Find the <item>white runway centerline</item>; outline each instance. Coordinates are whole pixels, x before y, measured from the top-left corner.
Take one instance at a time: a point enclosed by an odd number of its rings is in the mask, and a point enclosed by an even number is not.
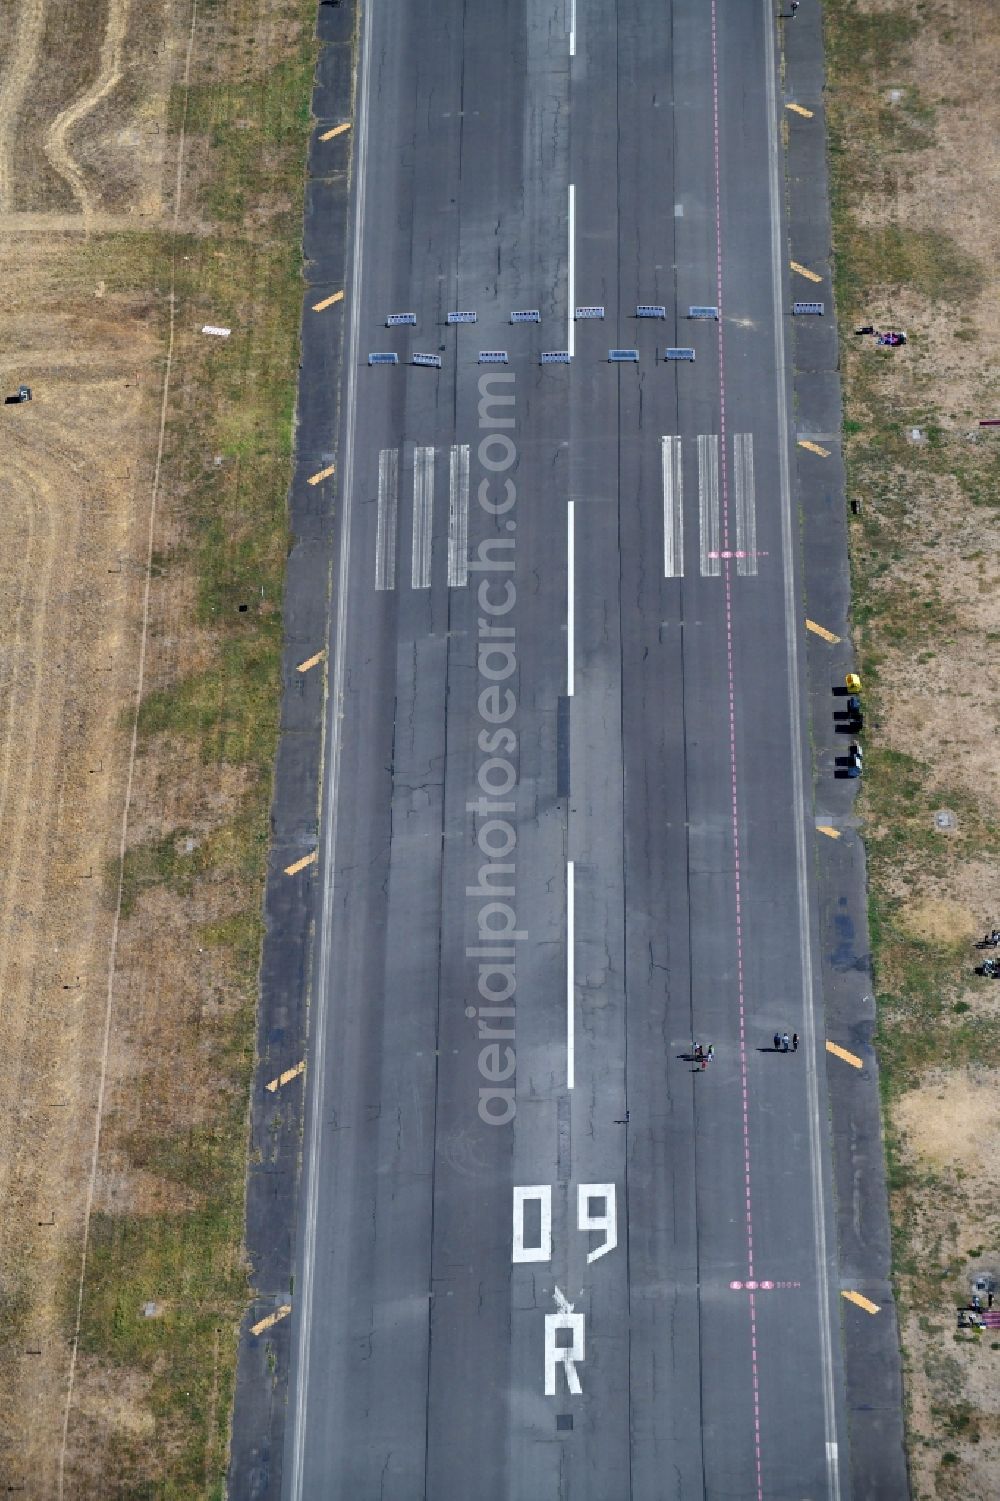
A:
[[[682,445],[680,436],[662,436],[661,443],[664,536],[664,577],[682,577],[684,568],[683,553],[683,488]]]
[[[572,697],[574,693],[575,611],[575,502],[569,501],[567,506],[568,524],[568,541],[567,546],[568,568],[567,601],[567,696]]]
[[[745,576],[756,576],[758,572],[756,544],[756,522],[754,472],[753,435],[737,433],[733,435],[733,473],[735,500],[736,526],[737,574]]]
[[[574,318],[575,304],[575,186],[570,184],[568,190],[568,284],[567,297],[568,301],[567,318],[568,323],[567,342],[567,350],[572,358],[575,351],[575,322]]]
[[[379,456],[376,545],[375,586],[378,591],[392,590],[395,586],[396,527],[398,496],[398,476],[399,458],[397,448],[381,450]]]
[[[571,1090],[575,1084],[575,969],[574,954],[575,932],[575,891],[574,862],[570,860],[567,864],[567,889],[566,893],[567,913],[567,1017],[566,1021],[567,1033],[567,1088]]]
[[[450,454],[449,498],[448,565],[448,587],[465,587],[468,579],[468,520],[470,447],[466,445],[451,445]]]
[[[721,575],[720,540],[719,468],[719,438],[715,434],[698,436],[698,467],[700,546],[700,567],[702,576],[717,576]]]
[[[434,471],[434,447],[416,447],[414,457],[414,492],[412,536],[411,583],[413,589],[428,589],[431,583]]]

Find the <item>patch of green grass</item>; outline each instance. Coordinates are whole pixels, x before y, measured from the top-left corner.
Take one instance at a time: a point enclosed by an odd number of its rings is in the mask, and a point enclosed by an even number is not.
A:
[[[223,1494],[229,1417],[235,1369],[235,1332],[245,1301],[245,1270],[233,1252],[242,1239],[242,1195],[222,1196],[218,1191],[191,1213],[138,1217],[95,1215],[91,1220],[86,1289],[80,1335],[80,1352],[99,1359],[106,1368],[127,1367],[142,1373],[156,1427],[156,1445],[122,1437],[112,1443],[117,1452],[103,1457],[102,1473],[138,1471],[138,1484],[115,1494],[194,1498]],[[146,1318],[142,1309],[150,1301],[161,1308],[159,1316]]]
[[[857,283],[871,289],[907,286],[931,301],[968,302],[978,296],[984,284],[983,270],[976,259],[960,249],[951,235],[941,229],[923,230],[895,223],[871,228],[855,223],[852,234],[851,273]]]
[[[142,892],[156,885],[162,885],[182,894],[189,894],[193,882],[203,865],[198,841],[185,830],[177,830],[160,839],[144,842],[127,850],[122,874],[121,915],[126,919],[132,915]],[[119,864],[115,861],[108,864],[106,884],[112,903],[117,896]]]
[[[309,104],[314,51],[310,27],[303,27],[303,37],[296,55],[278,62],[264,77],[254,77],[222,87],[205,85],[190,88],[187,103],[187,130],[205,136],[218,167],[202,194],[202,205],[215,223],[241,223],[249,209],[263,197],[288,194],[289,159],[300,163],[300,146],[310,123]],[[183,106],[183,97],[176,97],[173,113],[177,119]]]
[[[882,73],[888,72],[901,56],[907,43],[917,32],[917,23],[906,7],[900,6],[875,12],[861,9],[856,0],[826,0],[824,15],[826,22],[824,40],[830,73],[841,79],[869,76],[876,66]]]
[[[142,703],[138,726],[144,740],[166,731],[196,740],[203,761],[267,767],[272,765],[280,707],[276,686],[280,680],[280,623],[273,616],[264,621],[250,619],[245,637],[234,636],[222,642],[214,665],[168,689],[151,693]]]
[[[259,912],[244,910],[225,918],[200,925],[197,938],[203,947],[224,950],[237,984],[249,994],[255,985],[263,935],[263,923]],[[255,852],[260,859],[266,860],[267,847],[265,842],[262,849],[258,846]]]

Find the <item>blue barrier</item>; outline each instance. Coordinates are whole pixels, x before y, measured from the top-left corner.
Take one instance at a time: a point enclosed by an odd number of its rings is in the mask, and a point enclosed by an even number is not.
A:
[[[575,320],[598,319],[603,320],[605,317],[605,311],[604,306],[598,305],[591,306],[580,306],[575,309]]]
[[[417,321],[415,313],[394,313],[388,315],[386,321],[386,327],[405,325],[415,326]]]
[[[528,310],[512,311],[510,317],[511,324],[520,323],[540,323],[541,321],[539,309]]]
[[[613,349],[609,351],[608,358],[609,362],[638,362],[639,355],[637,350],[619,349]]]
[[[666,310],[664,306],[640,304],[636,306],[635,313],[635,318],[648,318],[665,319],[666,315]]]
[[[688,319],[712,319],[717,321],[719,317],[719,311],[717,306],[690,306],[688,312]]]
[[[548,352],[543,352],[540,357],[540,364],[546,364],[560,363],[567,364],[571,363],[571,357],[568,351],[552,351]]]
[[[447,322],[449,325],[454,324],[473,324],[477,322],[477,313],[474,311],[456,311],[447,313]]]
[[[441,368],[442,364],[441,356],[436,354],[422,353],[414,353],[411,358],[411,364],[417,366]]]
[[[399,361],[397,353],[370,353],[368,357],[368,362],[369,366],[378,365],[397,365]]]
[[[506,365],[508,362],[508,355],[506,351],[479,351],[478,364],[502,364]]]
[[[823,302],[804,301],[797,301],[793,303],[793,315],[810,314],[819,315],[823,315],[825,310],[825,306]]]
[[[694,348],[667,348],[664,357],[665,361],[688,361],[693,362],[696,356]]]

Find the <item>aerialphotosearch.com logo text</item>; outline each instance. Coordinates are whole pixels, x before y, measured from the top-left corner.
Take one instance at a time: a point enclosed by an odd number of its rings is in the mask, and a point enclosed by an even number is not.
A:
[[[466,887],[466,896],[478,903],[475,924],[478,940],[466,948],[466,958],[476,961],[478,1002],[465,1013],[478,1021],[479,1116],[487,1124],[503,1126],[515,1115],[515,1010],[517,947],[528,935],[518,927],[516,912],[516,800],[518,753],[516,679],[515,575],[516,487],[508,472],[515,468],[518,454],[508,431],[514,427],[514,373],[498,372],[480,376],[478,414],[482,436],[476,456],[485,475],[478,485],[478,505],[495,522],[496,534],[480,541],[468,570],[478,576],[477,666],[479,677],[478,711],[483,727],[478,731],[477,799],[466,804],[473,817],[478,851],[483,858],[476,885]]]

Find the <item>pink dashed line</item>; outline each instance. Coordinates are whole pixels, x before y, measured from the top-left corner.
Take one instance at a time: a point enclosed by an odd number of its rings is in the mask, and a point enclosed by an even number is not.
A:
[[[717,0],[711,0],[713,133],[716,225],[717,332],[719,367],[723,545],[721,555],[724,565],[731,785],[731,814],[733,845],[740,1072],[742,1093],[745,1201],[748,1264],[747,1279],[750,1322],[756,1480],[758,1501],[763,1501],[759,1381],[756,1320],[756,1281],[754,1273],[747,1060],[741,890],[741,875],[734,692],[732,605],[732,554],[729,549],[729,515],[726,452],[726,398],[724,352],[719,105],[719,76],[717,34]]]

